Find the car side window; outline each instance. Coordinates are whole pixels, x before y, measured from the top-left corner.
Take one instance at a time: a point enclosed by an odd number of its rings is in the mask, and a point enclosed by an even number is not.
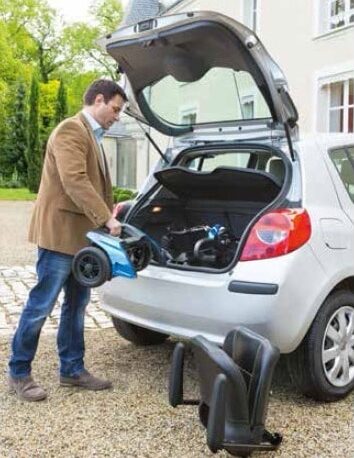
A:
[[[354,146],[352,147],[344,147],[334,150],[330,151],[330,156],[333,163],[352,201],[354,202]]]

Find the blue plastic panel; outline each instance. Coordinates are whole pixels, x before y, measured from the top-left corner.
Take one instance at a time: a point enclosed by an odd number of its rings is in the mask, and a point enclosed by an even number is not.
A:
[[[119,239],[108,234],[98,231],[89,231],[86,236],[93,244],[101,248],[108,256],[110,260],[112,268],[112,278],[115,277],[120,276],[133,279],[137,277],[135,270],[128,256]]]

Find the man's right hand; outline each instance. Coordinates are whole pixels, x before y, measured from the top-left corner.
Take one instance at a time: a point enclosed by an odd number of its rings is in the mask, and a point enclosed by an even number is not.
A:
[[[113,217],[111,217],[105,224],[105,226],[109,229],[110,233],[110,235],[115,236],[119,236],[121,233],[122,227],[120,222],[116,219]]]

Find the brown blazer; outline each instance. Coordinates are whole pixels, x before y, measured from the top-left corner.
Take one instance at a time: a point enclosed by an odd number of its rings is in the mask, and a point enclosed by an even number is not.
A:
[[[59,252],[72,255],[88,244],[85,236],[87,231],[104,225],[111,216],[113,207],[112,188],[108,170],[106,179],[104,176],[102,158],[92,130],[84,115],[80,113],[75,116],[67,119],[58,125],[49,137],[39,190],[30,225],[29,240],[40,247]]]

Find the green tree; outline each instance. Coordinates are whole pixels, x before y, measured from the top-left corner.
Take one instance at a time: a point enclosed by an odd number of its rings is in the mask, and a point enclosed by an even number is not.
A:
[[[62,36],[62,29],[56,25],[58,20],[55,10],[47,7],[45,9],[28,28],[30,34],[36,44],[36,52],[39,72],[43,83],[48,83],[53,72],[64,65],[68,65],[72,59],[72,57],[67,55],[67,47]]]
[[[13,168],[7,154],[8,153],[9,137],[11,133],[12,125],[9,121],[9,117],[13,116],[14,111],[13,108],[15,98],[17,83],[22,80],[26,83],[29,81],[28,76],[29,65],[23,63],[16,57],[12,46],[9,46],[10,36],[7,25],[0,19],[0,53],[1,57],[0,62],[0,173],[4,178],[8,178]]]
[[[54,124],[55,118],[56,105],[57,95],[59,85],[59,81],[55,80],[51,80],[47,83],[39,83],[39,119],[40,139],[40,143],[43,147],[43,153],[44,155],[45,146],[51,130]]]
[[[6,155],[6,145],[7,131],[8,125],[6,121],[7,117],[7,112],[6,108],[8,95],[8,86],[5,81],[0,79],[0,178],[8,178],[9,173],[8,166],[8,161]]]
[[[87,24],[82,22],[78,22],[66,27],[63,33],[63,39],[70,50],[68,55],[75,56],[71,62],[77,69],[95,69],[114,80],[118,78],[116,70],[117,66],[116,62],[98,45],[97,40],[108,33],[112,32],[117,29],[122,18],[123,14],[121,3],[119,0],[102,0],[93,2],[90,8],[90,12],[95,24]]]
[[[96,0],[91,3],[89,10],[92,16],[95,20],[100,30],[100,33],[105,34],[113,32],[117,29],[123,17],[123,9],[120,0]]]
[[[27,24],[33,22],[38,14],[38,2],[35,0],[0,0],[0,20],[6,26],[11,44],[11,48],[15,56],[21,60],[22,62],[31,63],[35,57],[36,49],[36,45],[26,29]]]
[[[26,97],[26,89],[24,83],[20,81],[17,85],[15,92],[14,102],[12,108],[12,114],[8,119],[8,134],[6,144],[6,154],[5,158],[7,163],[8,178],[16,172],[18,176],[19,181],[25,183],[27,180],[27,161],[26,157],[28,146],[27,114]]]
[[[71,50],[71,54],[76,56],[72,66],[78,71],[83,68],[88,69],[98,69],[103,74],[108,76],[112,79],[116,78],[116,62],[95,43],[100,36],[99,30],[97,27],[83,23],[76,23],[67,27],[64,32],[66,40]]]
[[[61,78],[57,96],[56,104],[55,119],[55,123],[57,124],[63,120],[67,116],[68,112],[68,105],[66,88],[63,80]]]
[[[38,192],[40,180],[42,164],[42,159],[39,136],[39,84],[37,75],[34,73],[32,80],[30,95],[29,130],[29,145],[27,158],[28,166],[28,179],[27,183],[28,187],[31,192]]]
[[[103,75],[109,76],[113,79],[117,79],[116,62],[105,53],[96,43],[98,38],[116,29],[122,17],[122,8],[119,0],[93,0],[90,10],[95,24],[78,23],[66,26],[60,19],[56,11],[48,6],[48,0],[0,0],[0,175],[10,174],[14,167],[15,157],[15,150],[8,146],[13,145],[16,137],[14,118],[14,109],[16,88],[19,81],[23,81],[26,87],[31,87],[30,108],[30,117],[28,131],[29,148],[27,153],[28,167],[27,176],[29,185],[34,189],[38,185],[44,148],[53,123],[66,114],[71,115],[81,108],[83,94],[88,85],[95,79]],[[59,99],[58,87],[61,80],[65,81],[66,98],[61,94]],[[37,76],[37,83],[30,79],[35,72]],[[21,163],[19,171],[21,175],[25,164]],[[24,98],[22,103],[29,105],[29,100]],[[5,162],[10,170],[5,171]],[[60,103],[62,114],[58,113]],[[68,101],[65,108],[64,97]],[[7,153],[12,159],[8,160]]]
[[[71,116],[78,112],[82,107],[83,101],[83,97],[84,93],[87,88],[94,80],[99,78],[102,74],[97,71],[89,71],[84,73],[70,72],[66,72],[62,74],[63,78],[66,83],[67,90],[68,108],[68,115]]]
[[[42,82],[48,83],[53,72],[66,65],[69,66],[73,56],[67,55],[70,49],[63,38],[63,29],[61,21],[56,10],[49,7],[47,0],[0,0],[0,17],[7,25],[10,35],[11,41],[16,52],[22,59],[36,65]]]

